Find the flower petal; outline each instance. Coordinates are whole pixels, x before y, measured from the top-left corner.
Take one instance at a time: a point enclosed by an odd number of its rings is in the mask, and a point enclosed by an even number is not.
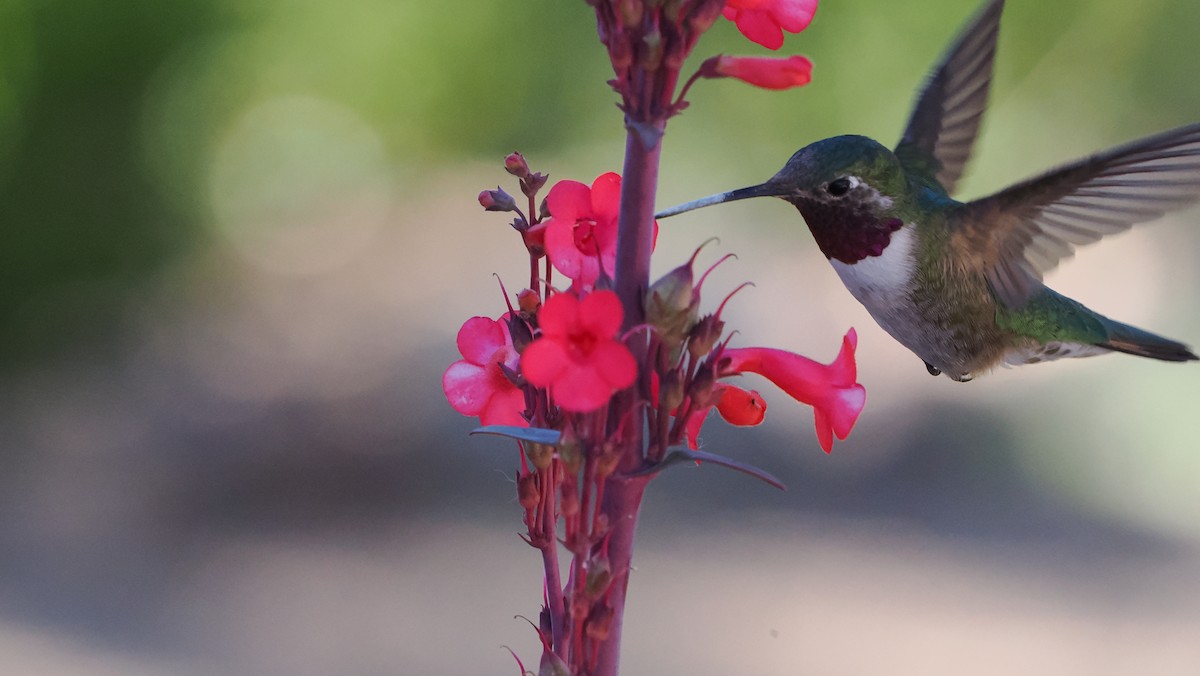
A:
[[[591,360],[600,376],[610,389],[617,390],[623,389],[632,385],[636,379],[637,373],[637,365],[629,349],[624,344],[615,340],[612,340],[599,344],[594,348]]]
[[[783,32],[780,26],[767,11],[759,10],[741,10],[736,13],[735,23],[738,29],[746,38],[771,50],[777,50],[782,46],[784,39]]]
[[[615,292],[608,290],[599,290],[588,295],[580,302],[577,322],[586,330],[604,339],[610,339],[620,329],[624,316],[624,311],[618,296]]]
[[[547,255],[555,269],[571,280],[579,279],[582,275],[585,264],[585,258],[575,245],[574,232],[576,225],[574,220],[559,219],[553,217],[543,222],[544,228],[544,247]]]
[[[559,377],[568,367],[569,358],[562,344],[553,340],[542,338],[531,342],[525,349],[521,356],[521,373],[527,381],[537,387],[547,387]]]
[[[488,400],[483,410],[479,414],[481,426],[496,425],[505,425],[521,427],[528,427],[529,424],[521,414],[525,408],[525,397],[523,392],[515,386],[508,389],[494,393]]]
[[[774,7],[770,10],[770,14],[783,30],[793,33],[802,32],[811,22],[818,7],[818,0],[775,0]]]
[[[783,30],[794,33],[804,30],[812,20],[817,8],[818,0],[728,0],[722,15],[734,22],[745,37],[770,49],[778,49],[783,43]]]
[[[597,177],[591,186],[590,203],[593,217],[598,223],[607,222],[615,225],[618,217],[621,186],[621,177],[614,172],[607,172]]]
[[[564,410],[581,413],[593,411],[605,405],[612,397],[613,389],[606,381],[594,364],[590,362],[568,362],[564,370],[552,383],[551,392],[555,403]]]
[[[543,305],[538,314],[538,320],[543,336],[553,338],[567,336],[579,322],[582,309],[580,300],[572,293],[557,293],[550,296]]]
[[[754,426],[760,424],[765,417],[766,403],[758,392],[753,390],[749,391],[727,384],[722,387],[722,391],[716,406],[721,417],[729,423],[740,426]]]
[[[554,218],[569,223],[573,223],[584,218],[591,218],[591,189],[585,184],[572,180],[561,180],[551,187],[546,196],[547,209]]]
[[[469,362],[478,365],[483,365],[487,363],[498,349],[505,347],[507,343],[506,339],[507,329],[502,322],[487,317],[477,316],[469,319],[464,323],[458,332],[456,342],[461,355]]]
[[[486,406],[493,393],[491,383],[484,367],[461,360],[450,365],[443,376],[443,390],[450,405],[461,414],[471,416],[479,415]]]

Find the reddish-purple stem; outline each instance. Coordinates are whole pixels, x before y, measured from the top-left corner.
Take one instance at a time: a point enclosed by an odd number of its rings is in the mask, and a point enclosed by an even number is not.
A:
[[[627,137],[619,216],[614,288],[625,308],[625,330],[644,323],[643,299],[649,284],[650,261],[653,244],[653,218],[661,149],[660,137],[667,121],[639,122],[627,120]],[[629,477],[625,475],[640,468],[645,461],[643,447],[644,409],[637,405],[637,392],[627,391],[619,397],[614,408],[619,414],[637,406],[632,422],[627,424],[616,472],[610,477],[599,509],[607,517],[608,531],[607,545],[610,568],[613,575],[608,597],[612,618],[607,637],[597,648],[595,676],[614,676],[618,675],[623,618],[639,510],[648,480],[645,476]],[[648,365],[647,342],[644,334],[635,331],[630,338],[630,346],[639,364]]]
[[[565,659],[567,643],[567,616],[564,605],[563,590],[558,558],[557,523],[557,514],[556,499],[558,489],[556,477],[560,469],[560,460],[553,460],[546,473],[548,485],[543,486],[543,531],[542,550],[548,606],[551,618],[552,632],[552,645],[556,654]]]

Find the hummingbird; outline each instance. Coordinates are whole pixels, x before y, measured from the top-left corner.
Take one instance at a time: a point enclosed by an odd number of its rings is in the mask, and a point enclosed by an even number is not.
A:
[[[1004,0],[989,0],[975,13],[930,73],[897,146],[891,150],[863,135],[844,135],[817,141],[795,152],[780,171],[762,184],[704,197],[657,213],[657,219],[720,203],[765,196],[781,198],[797,208],[819,247],[845,285],[882,328],[922,360],[930,374],[965,382],[1000,365],[1016,365],[1118,352],[1178,363],[1198,357],[1184,344],[1108,318],[1044,286],[1042,276],[1079,247],[1200,199],[1200,123],[1184,126],[1094,154],[974,201],[960,202],[951,196],[970,156],[987,103]]]

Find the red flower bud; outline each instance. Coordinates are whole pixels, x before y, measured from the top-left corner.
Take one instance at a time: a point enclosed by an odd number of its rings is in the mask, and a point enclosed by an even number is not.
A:
[[[505,157],[504,163],[506,172],[518,178],[524,178],[530,175],[530,171],[527,162],[520,152],[514,152]]]
[[[517,294],[518,306],[523,313],[530,316],[536,314],[541,304],[541,299],[537,292],[530,289],[524,289]]]
[[[496,190],[485,190],[478,194],[478,200],[480,204],[485,210],[490,211],[508,212],[516,210],[516,204],[513,198],[498,186]]]
[[[811,81],[812,62],[807,58],[800,55],[785,57],[730,56],[720,55],[711,58],[702,64],[700,71],[702,76],[708,78],[732,77],[762,88],[779,90],[806,85]]]

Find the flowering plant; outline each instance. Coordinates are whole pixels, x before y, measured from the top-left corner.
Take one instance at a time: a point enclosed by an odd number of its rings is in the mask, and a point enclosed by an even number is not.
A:
[[[760,87],[779,89],[808,83],[812,64],[804,57],[715,56],[704,63],[676,94],[681,66],[703,32],[724,14],[747,38],[774,50],[782,45],[784,32],[800,32],[811,21],[818,0],[590,0],[616,76],[610,83],[620,96],[628,132],[624,176],[605,172],[589,184],[565,179],[550,186],[539,209],[537,198],[549,177],[532,170],[519,152],[505,158],[505,170],[517,179],[526,207],[499,187],[479,194],[484,209],[512,213],[530,262],[529,284],[499,318],[471,317],[458,332],[461,357],[444,372],[443,387],[449,403],[461,414],[480,417],[480,432],[513,438],[519,447],[518,502],[524,514],[525,541],[542,552],[545,581],[544,605],[535,628],[543,647],[537,674],[617,674],[624,606],[639,508],[645,488],[657,473],[676,462],[707,462],[745,472],[779,487],[779,482],[761,469],[699,449],[698,435],[712,408],[734,425],[758,425],[767,407],[759,394],[726,381],[743,373],[761,374],[795,399],[813,407],[818,441],[826,453],[850,432],[865,403],[865,391],[856,378],[854,329],[845,334],[839,354],[829,365],[774,348],[734,346],[721,315],[729,293],[712,313],[702,313],[701,293],[708,271],[696,277],[694,265],[700,251],[652,284],[648,273],[657,233],[653,207],[662,137],[668,119],[688,105],[683,97],[699,78],[733,77]],[[558,556],[564,551],[571,558],[564,581]]]

